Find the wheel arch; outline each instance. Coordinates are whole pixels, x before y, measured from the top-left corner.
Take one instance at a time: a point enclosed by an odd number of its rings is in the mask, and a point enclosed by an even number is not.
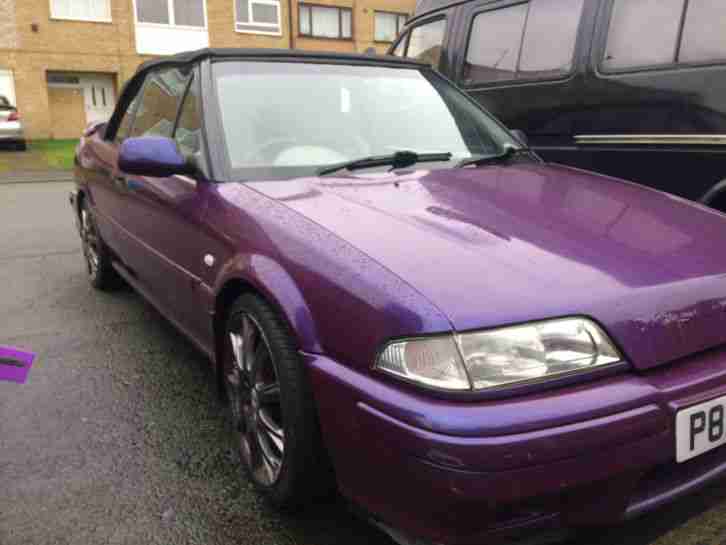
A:
[[[215,364],[218,386],[222,386],[220,367],[222,360],[225,326],[229,310],[236,299],[245,294],[255,294],[271,306],[286,325],[298,349],[313,352],[321,351],[312,314],[301,292],[290,275],[276,262],[268,257],[257,255],[241,257],[235,260],[235,264],[246,263],[244,267],[231,265],[221,276],[218,286],[214,291],[213,314],[213,327]]]
[[[726,179],[723,179],[715,184],[700,198],[698,202],[726,213]]]

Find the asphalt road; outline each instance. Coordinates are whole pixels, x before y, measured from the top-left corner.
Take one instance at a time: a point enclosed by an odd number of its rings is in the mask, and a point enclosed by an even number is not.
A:
[[[215,398],[207,361],[145,302],[130,290],[109,294],[94,291],[87,282],[67,200],[68,183],[0,184],[0,342],[33,350],[39,354],[27,385],[0,383],[0,545],[53,544],[203,544],[392,545],[386,537],[349,514],[340,501],[316,507],[302,517],[282,515],[267,506],[239,476],[238,461],[228,441],[224,411]],[[648,517],[617,528],[605,529],[571,539],[568,545],[726,545],[726,487],[721,485],[679,502]]]

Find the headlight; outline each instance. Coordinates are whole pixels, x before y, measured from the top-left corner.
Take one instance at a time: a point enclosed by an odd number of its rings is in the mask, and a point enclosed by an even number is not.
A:
[[[482,390],[533,381],[540,381],[566,374],[598,368],[619,362],[622,358],[613,344],[602,330],[592,321],[582,318],[564,318],[511,327],[437,337],[397,341],[388,344],[378,357],[376,368],[425,385],[447,390]]]

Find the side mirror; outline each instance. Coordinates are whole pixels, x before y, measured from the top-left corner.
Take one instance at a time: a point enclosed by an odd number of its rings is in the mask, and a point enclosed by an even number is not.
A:
[[[519,143],[526,148],[530,147],[529,146],[528,138],[525,133],[521,130],[517,129],[513,129],[509,131]]]
[[[165,137],[137,137],[124,140],[121,146],[118,163],[119,169],[124,173],[155,177],[166,177],[174,175],[193,175],[197,170],[193,162],[187,159],[179,150],[175,141]]]

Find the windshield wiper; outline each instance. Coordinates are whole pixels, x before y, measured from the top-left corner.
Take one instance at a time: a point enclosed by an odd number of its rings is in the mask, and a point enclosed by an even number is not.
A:
[[[473,165],[478,166],[505,161],[518,154],[531,154],[535,152],[532,149],[524,147],[515,147],[510,145],[506,145],[503,151],[498,154],[468,158],[461,161],[456,165],[459,168]]]
[[[404,168],[420,162],[442,162],[449,161],[452,157],[452,153],[448,152],[442,153],[418,153],[411,151],[398,151],[390,155],[372,156],[327,166],[321,168],[315,173],[320,176],[343,170],[352,170],[382,166],[391,165],[393,169]]]

